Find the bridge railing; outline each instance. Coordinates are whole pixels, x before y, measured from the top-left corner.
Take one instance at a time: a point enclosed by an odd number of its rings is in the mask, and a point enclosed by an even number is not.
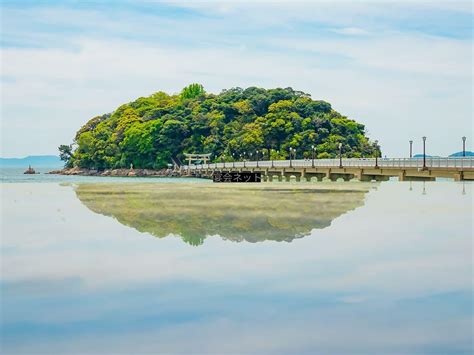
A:
[[[340,159],[305,159],[297,159],[295,160],[283,160],[247,161],[203,164],[198,164],[189,166],[187,165],[183,166],[184,169],[196,170],[201,169],[214,169],[251,168],[280,168],[284,167],[288,168],[293,167],[297,168],[306,167],[340,167]],[[380,158],[376,160],[375,158],[342,158],[342,167],[382,167],[415,168],[423,168],[423,158]],[[426,168],[474,168],[474,157],[452,157],[448,158],[436,157],[427,157],[425,163]]]

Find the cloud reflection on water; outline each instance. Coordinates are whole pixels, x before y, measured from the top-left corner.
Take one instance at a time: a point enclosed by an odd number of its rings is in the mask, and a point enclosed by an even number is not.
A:
[[[1,299],[2,311],[2,352],[87,353],[142,353],[146,352],[189,353],[250,353],[470,353],[472,345],[472,184],[465,184],[465,195],[461,194],[461,183],[439,182],[428,184],[413,183],[411,192],[407,183],[387,182],[363,195],[365,204],[332,220],[330,227],[313,230],[307,237],[294,240],[290,243],[231,243],[218,237],[208,238],[199,249],[183,243],[180,238],[143,238],[144,234],[117,221],[92,212],[76,197],[77,189],[50,184],[10,184],[2,186],[3,198]],[[348,189],[348,184],[328,185]]]

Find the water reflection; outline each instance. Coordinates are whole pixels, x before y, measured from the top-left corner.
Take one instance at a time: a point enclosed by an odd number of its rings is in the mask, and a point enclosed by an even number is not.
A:
[[[160,238],[170,235],[178,235],[186,242],[192,245],[201,245],[207,236],[218,235],[225,239],[238,242],[242,241],[255,242],[269,240],[290,242],[294,239],[306,236],[313,230],[328,227],[335,218],[364,204],[365,195],[374,184],[348,183],[340,184],[312,185],[308,184],[247,185],[183,184],[171,186],[154,184],[82,184],[76,187],[76,194],[83,204],[96,213],[113,217],[121,223]]]
[[[149,206],[154,215],[165,220],[168,215],[158,207],[168,208],[180,201],[189,210],[198,205],[208,218],[218,213],[218,206],[228,206],[230,197],[222,189],[213,193],[201,187],[197,193],[176,179],[173,185],[154,182],[148,186],[117,186],[111,190],[103,185],[59,186],[55,184],[8,183],[2,186],[2,218],[0,252],[0,353],[7,354],[302,354],[473,354],[473,314],[472,201],[474,184],[443,181],[425,183],[427,194],[422,196],[423,182],[403,183],[391,181],[378,185],[349,183],[326,184],[274,185],[272,204],[248,212],[265,214],[265,209],[281,210],[280,217],[289,219],[296,229],[299,224],[291,216],[297,212],[304,221],[310,220],[299,208],[323,220],[320,214],[333,207],[321,199],[339,193],[353,197],[354,206],[364,205],[332,220],[330,228],[313,229],[310,236],[287,243],[230,243],[218,237],[208,238],[201,248],[190,247],[178,238],[164,238],[159,241],[91,210],[77,196],[87,201],[87,196],[111,216],[129,202],[127,218],[132,221],[152,213],[141,205]],[[224,231],[221,220],[215,216],[208,232]],[[254,204],[260,193],[243,186],[250,201]],[[296,205],[301,196],[314,199],[310,207]],[[168,232],[149,216],[149,225],[164,234]],[[188,225],[175,216],[173,232]],[[296,201],[286,209],[287,194]],[[367,193],[371,186],[378,187]]]

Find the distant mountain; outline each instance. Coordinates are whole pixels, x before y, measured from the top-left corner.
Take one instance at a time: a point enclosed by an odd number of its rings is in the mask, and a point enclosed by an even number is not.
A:
[[[412,158],[423,158],[423,154],[416,154],[412,156],[414,157]],[[439,157],[437,156],[426,155],[427,159],[429,157]]]
[[[463,152],[458,152],[451,154],[450,157],[461,157],[463,156]],[[466,151],[465,154],[467,156],[474,156],[474,152],[470,151]]]
[[[450,157],[461,157],[463,156],[463,152],[456,152],[458,153],[454,153],[450,155],[448,156]],[[469,157],[474,156],[474,152],[468,151],[466,151],[465,154],[466,157]],[[412,158],[423,158],[423,154],[416,154],[412,156],[414,157]],[[427,159],[429,157],[438,158],[441,156],[436,156],[426,155]]]
[[[58,156],[50,155],[43,155],[41,156],[29,156],[22,158],[0,158],[0,167],[16,167],[27,168],[30,164],[33,168],[46,167],[54,168],[57,167],[64,167],[64,162],[60,160]]]

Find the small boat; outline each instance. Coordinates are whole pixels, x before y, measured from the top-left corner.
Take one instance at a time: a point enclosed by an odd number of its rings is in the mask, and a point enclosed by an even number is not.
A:
[[[29,168],[23,173],[26,174],[36,174],[35,170],[30,166],[32,165],[29,165]]]

